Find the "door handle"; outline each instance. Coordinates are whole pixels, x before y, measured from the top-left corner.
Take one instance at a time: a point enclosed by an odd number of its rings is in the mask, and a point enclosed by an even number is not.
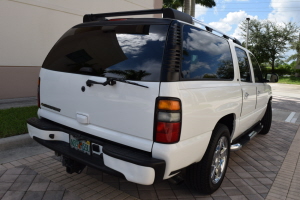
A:
[[[245,92],[244,98],[247,99],[249,95],[249,93]]]
[[[260,91],[257,91],[257,92],[258,97],[261,93]]]

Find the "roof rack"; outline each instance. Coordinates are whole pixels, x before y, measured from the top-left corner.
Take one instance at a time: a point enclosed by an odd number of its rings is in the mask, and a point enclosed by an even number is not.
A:
[[[126,16],[131,15],[141,15],[154,14],[158,14],[162,13],[163,14],[163,18],[168,18],[180,20],[191,24],[199,24],[205,27],[206,30],[210,32],[216,32],[220,34],[225,38],[227,39],[231,39],[236,43],[240,45],[242,44],[237,40],[237,39],[227,35],[220,31],[219,31],[212,27],[194,18],[187,14],[174,9],[168,8],[163,8],[161,9],[142,10],[134,11],[115,12],[111,13],[93,14],[88,14],[84,15],[83,20],[83,22],[88,22],[100,20],[105,20],[106,17]]]
[[[242,45],[240,41],[235,38],[228,35],[214,28],[207,24],[205,24],[205,23],[198,20],[192,17],[194,24],[198,24],[204,26],[207,31],[211,32],[215,31],[214,32],[221,34],[224,38],[229,39],[230,39],[235,43],[240,44],[238,45]]]
[[[135,11],[131,11],[117,12],[112,13],[94,14],[88,14],[84,15],[83,20],[83,22],[87,22],[99,20],[105,20],[106,17],[110,17],[134,15],[141,15],[154,14],[158,14],[162,13],[163,14],[163,18],[167,18],[176,19],[187,22],[192,24],[193,22],[192,17],[189,15],[185,13],[183,13],[177,10],[169,8],[164,8],[160,9],[142,10]]]

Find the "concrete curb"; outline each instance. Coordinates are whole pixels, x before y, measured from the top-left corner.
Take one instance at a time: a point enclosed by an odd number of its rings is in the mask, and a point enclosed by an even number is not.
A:
[[[25,107],[37,105],[37,101],[36,97],[25,97],[27,98],[22,98],[6,99],[0,99],[0,109],[7,109],[15,107]]]
[[[12,149],[19,147],[33,145],[38,145],[38,143],[33,140],[29,135],[28,133],[26,134],[25,134],[14,136],[9,137],[0,139],[0,151]]]

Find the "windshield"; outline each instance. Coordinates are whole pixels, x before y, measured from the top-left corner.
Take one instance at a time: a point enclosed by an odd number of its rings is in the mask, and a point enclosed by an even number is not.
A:
[[[156,82],[160,80],[160,75],[163,53],[167,31],[168,31],[168,25],[120,25],[116,26],[105,26],[89,27],[73,28],[64,34],[51,50],[43,64],[43,68],[56,71],[93,76],[121,78],[128,80],[151,81]]]

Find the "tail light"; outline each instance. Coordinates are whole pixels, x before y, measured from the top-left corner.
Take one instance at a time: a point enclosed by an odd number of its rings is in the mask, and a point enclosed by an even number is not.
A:
[[[38,80],[38,85],[37,98],[37,102],[39,109],[40,107],[40,76]]]
[[[154,141],[160,143],[164,143],[169,144],[178,142],[180,138],[181,130],[181,118],[182,112],[181,107],[181,103],[180,99],[176,98],[164,97],[158,97],[156,101],[156,108],[154,126]]]

